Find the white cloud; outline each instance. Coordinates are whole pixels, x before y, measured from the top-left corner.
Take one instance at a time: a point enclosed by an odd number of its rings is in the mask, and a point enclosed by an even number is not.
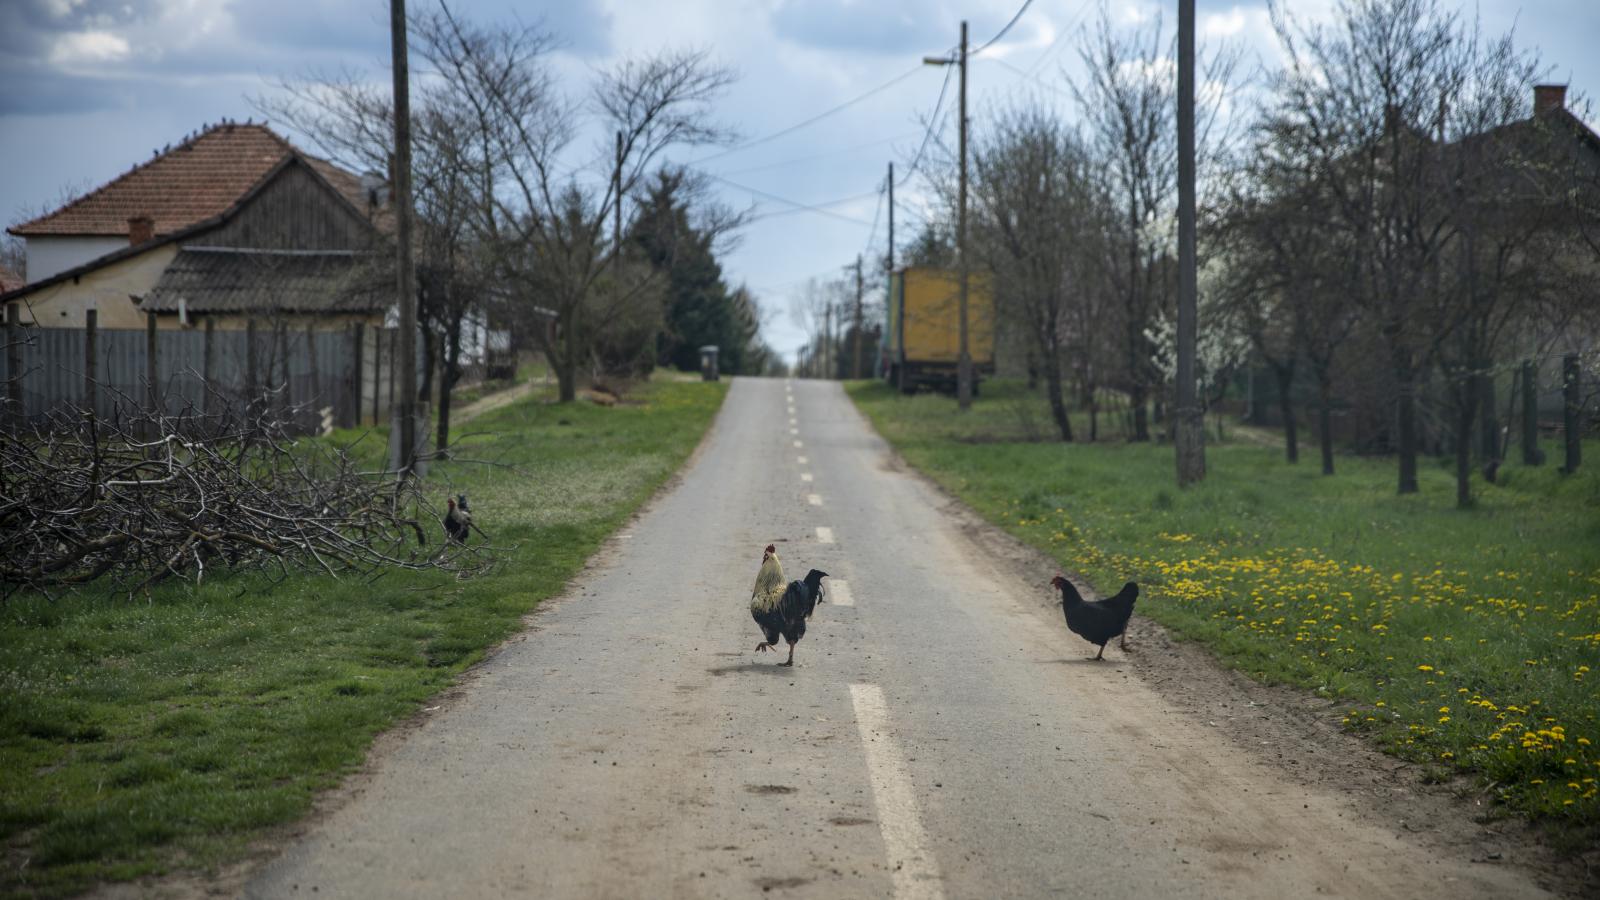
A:
[[[1235,6],[1226,13],[1207,14],[1201,20],[1200,33],[1208,37],[1231,37],[1240,33],[1246,27],[1246,15],[1242,8]]]
[[[122,61],[129,55],[130,46],[127,40],[115,34],[105,31],[85,31],[63,34],[56,38],[49,54],[50,63],[60,66],[68,66]]]

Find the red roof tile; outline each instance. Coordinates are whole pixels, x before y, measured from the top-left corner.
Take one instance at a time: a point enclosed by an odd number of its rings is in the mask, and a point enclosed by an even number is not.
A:
[[[7,230],[19,236],[71,235],[128,236],[128,218],[146,216],[154,220],[154,236],[163,236],[227,211],[288,155],[300,152],[263,124],[235,124],[214,125],[193,138],[137,166],[107,184],[41,217]],[[358,178],[326,162],[300,155],[360,210],[366,209]]]
[[[3,265],[0,265],[0,295],[19,288],[25,285],[24,279],[19,275]]]

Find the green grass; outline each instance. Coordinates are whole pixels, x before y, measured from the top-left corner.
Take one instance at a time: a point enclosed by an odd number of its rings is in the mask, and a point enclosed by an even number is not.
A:
[[[1341,457],[1334,477],[1322,477],[1316,459],[1289,466],[1278,448],[1229,444],[1208,447],[1206,481],[1186,491],[1176,488],[1172,447],[1122,443],[1072,444],[1020,441],[1030,414],[1045,421],[1041,401],[1015,384],[998,382],[963,416],[942,396],[901,397],[877,383],[855,383],[848,390],[879,430],[907,459],[991,520],[1111,592],[1130,578],[1144,586],[1139,611],[1209,648],[1224,662],[1265,681],[1299,686],[1340,702],[1346,724],[1397,755],[1443,770],[1480,776],[1509,806],[1570,836],[1595,834],[1600,818],[1600,443],[1586,444],[1587,467],[1565,477],[1554,466],[1501,468],[1501,485],[1476,484],[1477,506],[1456,510],[1451,460],[1423,464],[1420,495],[1396,496],[1394,460]]]
[[[705,430],[725,394],[723,385],[665,384],[648,387],[615,408],[525,400],[482,417],[459,455],[514,465],[517,471],[460,462],[436,467],[430,478],[440,491],[467,491],[477,520],[501,546],[516,545],[490,575],[462,582],[434,573],[395,573],[371,585],[304,575],[275,586],[244,578],[208,580],[200,590],[177,584],[137,603],[90,593],[58,601],[21,596],[0,607],[0,837],[6,849],[0,894],[60,896],[99,881],[125,879],[181,868],[208,868],[238,856],[261,830],[303,816],[318,793],[360,764],[375,735],[413,711],[517,627],[521,616],[558,591],[605,538],[679,467]],[[385,443],[381,432],[360,446],[377,454]]]

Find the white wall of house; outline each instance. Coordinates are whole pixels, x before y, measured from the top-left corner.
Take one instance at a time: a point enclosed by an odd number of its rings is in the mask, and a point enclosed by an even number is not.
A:
[[[88,309],[98,310],[98,326],[106,329],[145,328],[145,316],[131,297],[142,296],[152,289],[178,251],[177,243],[167,243],[51,285],[31,289],[15,301],[21,308],[21,321],[49,328],[84,328]],[[162,323],[162,327],[177,327],[177,316],[168,316],[172,324]]]
[[[26,238],[27,274],[29,282],[39,281],[128,246],[127,237],[105,236],[31,236]]]

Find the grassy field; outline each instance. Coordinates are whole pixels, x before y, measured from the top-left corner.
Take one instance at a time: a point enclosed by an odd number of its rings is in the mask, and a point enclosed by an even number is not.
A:
[[[958,415],[953,400],[935,396],[901,397],[880,384],[856,383],[848,388],[859,406],[907,459],[994,522],[1111,592],[1131,578],[1145,586],[1138,611],[1209,647],[1221,660],[1264,681],[1297,685],[1341,701],[1345,724],[1442,778],[1455,771],[1480,776],[1510,806],[1580,842],[1600,828],[1600,445],[1586,445],[1587,467],[1574,476],[1512,464],[1501,470],[1501,485],[1480,484],[1477,508],[1457,511],[1450,463],[1424,464],[1419,495],[1396,496],[1393,460],[1340,458],[1338,475],[1325,479],[1315,458],[1290,467],[1279,449],[1239,443],[1208,447],[1209,477],[1195,489],[1177,490],[1171,446],[1112,443],[1068,445],[1020,440],[1048,418],[1040,401],[1013,383],[989,384],[969,415]]]
[[[308,811],[315,795],[360,764],[375,734],[412,712],[518,626],[520,617],[560,589],[604,539],[676,470],[699,440],[724,397],[720,384],[664,384],[645,388],[616,408],[526,400],[474,420],[459,455],[514,465],[516,470],[462,463],[437,466],[430,478],[440,492],[468,492],[477,522],[508,552],[493,574],[466,582],[431,573],[390,575],[374,584],[302,576],[272,587],[242,579],[210,579],[198,591],[179,584],[135,604],[90,593],[54,602],[17,597],[0,608],[0,833],[5,849],[0,894],[60,895],[100,880],[126,879],[176,868],[204,868],[237,856],[262,829],[293,820]]]

